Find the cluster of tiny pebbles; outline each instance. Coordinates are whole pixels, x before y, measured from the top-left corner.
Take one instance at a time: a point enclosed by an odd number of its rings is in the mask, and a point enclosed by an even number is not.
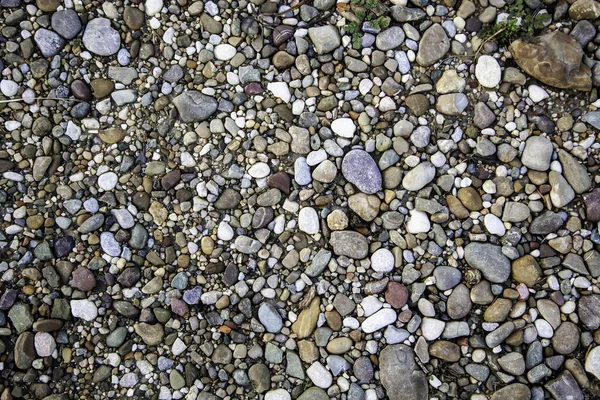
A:
[[[235,400],[379,400],[579,400],[600,398],[600,34],[600,2],[593,0],[497,0],[198,0],[0,0],[0,400],[138,399]],[[506,20],[517,6],[527,14],[546,15],[527,38],[515,37],[507,44],[480,33]],[[390,24],[360,20],[375,13]]]

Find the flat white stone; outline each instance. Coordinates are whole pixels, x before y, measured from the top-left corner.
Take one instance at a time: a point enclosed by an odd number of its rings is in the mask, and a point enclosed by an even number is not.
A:
[[[396,313],[393,309],[385,308],[380,310],[363,321],[361,326],[364,333],[371,333],[381,329],[395,322],[397,317]]]
[[[598,379],[600,379],[600,345],[592,349],[587,355],[585,362],[585,370],[593,375]]]
[[[311,380],[315,386],[325,389],[329,388],[333,382],[332,374],[319,362],[314,362],[306,371],[307,375]]]
[[[348,118],[338,118],[331,123],[331,128],[335,134],[341,137],[348,138],[352,138],[356,130],[356,127],[352,119]]]
[[[496,87],[499,83],[501,79],[501,68],[496,59],[488,55],[484,55],[479,57],[475,70],[475,74],[478,81],[481,85],[487,88],[492,88]]]
[[[317,212],[313,208],[309,207],[305,207],[300,210],[298,218],[299,229],[309,234],[315,234],[319,232],[319,220]]]
[[[267,392],[265,395],[265,400],[291,400],[291,395],[284,389],[278,389]]]
[[[234,233],[233,229],[227,222],[223,221],[221,221],[218,227],[217,234],[217,236],[220,240],[229,241],[234,237]]]
[[[118,179],[117,175],[113,172],[107,172],[101,175],[100,175],[97,182],[99,187],[104,190],[107,191],[114,189],[117,183]]]
[[[539,337],[544,338],[552,338],[554,333],[554,331],[551,325],[546,320],[542,319],[537,319],[534,323],[535,326]]]
[[[257,179],[264,178],[270,174],[270,169],[269,167],[266,163],[261,162],[254,164],[248,171],[248,172],[252,177]]]
[[[392,252],[384,248],[380,248],[373,253],[371,257],[371,268],[377,272],[390,272],[394,267],[395,260]]]
[[[236,52],[236,48],[233,46],[229,44],[220,44],[216,46],[214,50],[214,54],[217,59],[222,61],[226,61],[231,59],[235,56]]]
[[[291,100],[291,94],[287,83],[283,82],[272,82],[267,85],[267,90],[272,91],[273,95],[281,99],[287,103]]]
[[[440,337],[444,330],[445,326],[445,322],[432,318],[425,317],[422,321],[421,326],[422,335],[426,340],[431,341],[436,339]]]
[[[146,0],[145,4],[144,5],[145,11],[148,16],[153,16],[159,12],[160,12],[163,6],[163,0]]]
[[[98,316],[98,312],[97,308],[93,302],[86,299],[80,300],[70,300],[71,311],[72,315],[77,318],[81,318],[87,321],[91,321]]]
[[[499,236],[503,236],[505,234],[506,230],[502,221],[502,220],[495,215],[490,213],[484,217],[484,224],[486,228],[491,234]]]
[[[528,88],[529,94],[529,98],[535,103],[537,103],[549,97],[549,94],[541,87],[537,85],[530,85]]]
[[[4,95],[8,97],[16,95],[18,91],[18,84],[12,80],[4,79],[0,81],[0,90]]]
[[[426,213],[421,211],[411,210],[411,215],[406,225],[406,228],[408,232],[413,234],[424,233],[428,232],[431,228],[431,224]]]
[[[374,314],[374,313],[378,311],[382,308],[383,304],[382,302],[378,300],[376,296],[368,296],[364,298],[363,299],[360,304],[365,316],[368,317]]]
[[[52,335],[46,332],[37,332],[35,335],[35,347],[37,354],[41,357],[46,357],[51,356],[56,348],[56,344],[54,339]]]

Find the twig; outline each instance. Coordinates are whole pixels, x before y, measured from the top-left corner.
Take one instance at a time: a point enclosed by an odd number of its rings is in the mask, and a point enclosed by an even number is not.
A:
[[[478,48],[474,55],[474,58],[476,58],[483,46],[488,42],[507,29],[507,27],[505,26],[492,35],[485,39]]]
[[[49,100],[68,101],[82,102],[86,102],[88,101],[72,98],[66,98],[46,97],[35,97],[31,98],[17,98],[4,100],[0,100],[0,104],[32,100]]]

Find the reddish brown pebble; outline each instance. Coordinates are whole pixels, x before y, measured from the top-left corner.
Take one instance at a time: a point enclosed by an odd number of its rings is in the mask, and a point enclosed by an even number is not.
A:
[[[248,95],[255,95],[263,93],[264,90],[260,84],[255,82],[250,82],[245,88],[245,93]]]
[[[267,181],[268,186],[272,188],[276,188],[287,194],[291,193],[290,192],[291,181],[289,175],[283,171],[279,171],[268,178]]]
[[[390,282],[387,287],[385,295],[386,302],[390,304],[394,308],[399,309],[403,307],[407,303],[408,299],[408,289],[403,285],[396,282]]]
[[[96,279],[92,271],[84,267],[79,267],[81,268],[76,269],[72,274],[71,286],[77,289],[85,292],[91,290],[95,287],[96,283]]]

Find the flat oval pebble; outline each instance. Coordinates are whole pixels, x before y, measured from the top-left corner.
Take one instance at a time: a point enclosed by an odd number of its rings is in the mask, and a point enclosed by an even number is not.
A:
[[[375,193],[381,189],[382,181],[382,175],[377,165],[370,155],[366,152],[361,150],[352,150],[345,155],[342,162],[342,173],[345,179],[356,186],[361,191],[364,193],[371,194]]]

